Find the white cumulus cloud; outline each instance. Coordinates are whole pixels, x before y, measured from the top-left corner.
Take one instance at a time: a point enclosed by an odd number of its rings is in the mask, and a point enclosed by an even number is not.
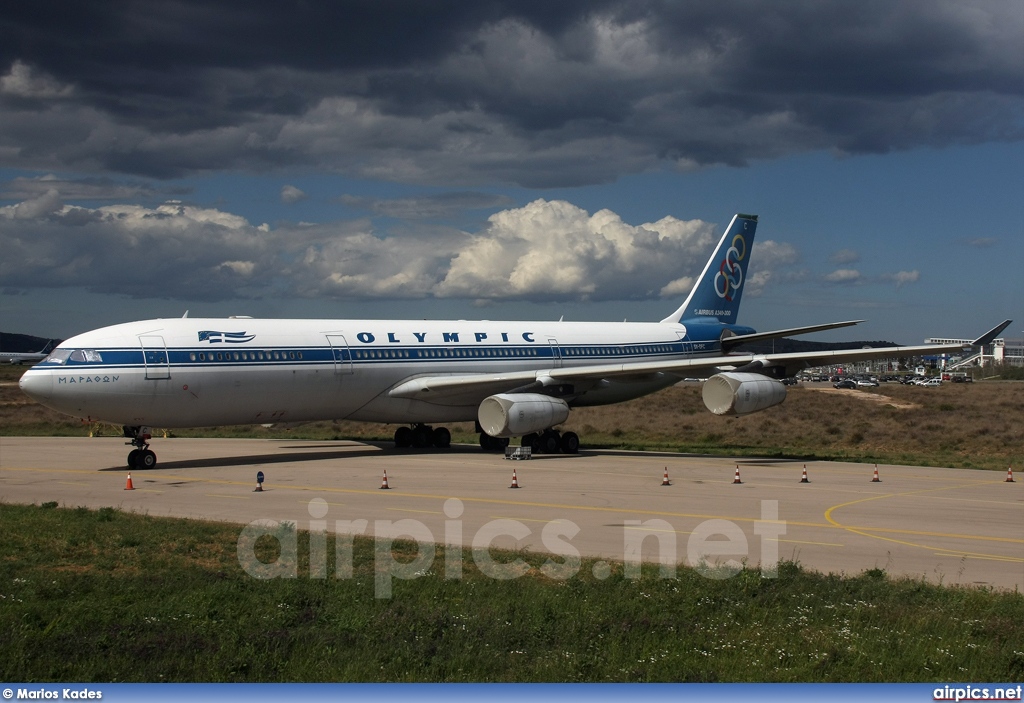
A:
[[[898,289],[907,284],[916,282],[920,279],[920,274],[918,270],[913,270],[911,271],[901,271],[883,276],[884,280],[892,281]]]
[[[293,204],[309,198],[307,194],[298,188],[291,185],[284,185],[281,191],[281,201],[286,204]]]
[[[824,277],[824,280],[831,283],[844,284],[852,284],[861,281],[861,273],[853,269],[838,269]]]
[[[620,299],[658,296],[666,289],[681,289],[679,273],[695,270],[708,257],[713,241],[711,225],[699,220],[684,221],[671,217],[636,226],[625,223],[620,216],[607,209],[591,214],[569,202],[537,200],[521,208],[505,210],[489,217],[488,226],[455,255],[447,274],[434,291],[438,297],[560,299]]]
[[[280,223],[272,229],[230,212],[173,201],[154,207],[135,204],[115,204],[94,208],[65,205],[54,190],[0,209],[0,285],[11,289],[79,287],[101,293],[188,300],[272,299],[282,298],[367,299],[461,298],[483,304],[505,300],[556,301],[682,299],[689,291],[719,238],[712,223],[670,217],[633,226],[608,209],[591,213],[568,202],[540,200],[494,213],[476,233],[410,221],[394,231],[376,231],[369,219],[323,224]],[[757,267],[748,279],[748,287],[756,296],[777,269],[799,259],[792,246],[767,240],[754,246],[753,254]]]

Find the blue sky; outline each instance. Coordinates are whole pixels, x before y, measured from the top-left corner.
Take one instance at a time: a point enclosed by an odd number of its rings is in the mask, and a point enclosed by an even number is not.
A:
[[[0,114],[0,329],[61,338],[105,324],[162,316],[356,317],[619,320],[657,320],[675,309],[733,212],[756,213],[761,217],[740,322],[760,330],[862,318],[866,324],[814,337],[918,343],[928,336],[974,336],[1007,317],[1016,320],[1006,336],[1024,337],[1024,225],[1015,213],[1024,196],[1024,7],[1017,2],[805,3],[777,7],[734,1],[697,9],[659,2],[515,3],[353,3],[289,10],[272,3],[247,3],[244,22],[233,4],[114,2],[57,17],[29,6],[0,10]]]

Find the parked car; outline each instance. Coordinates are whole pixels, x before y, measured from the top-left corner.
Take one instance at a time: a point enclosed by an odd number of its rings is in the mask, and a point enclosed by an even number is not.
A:
[[[879,383],[876,381],[868,379],[861,379],[856,382],[856,387],[878,387]]]
[[[839,389],[857,389],[857,382],[850,379],[845,379],[837,382],[833,384],[833,387]]]
[[[926,387],[937,387],[942,385],[942,379],[935,377],[937,378],[932,378],[922,382],[919,385]]]

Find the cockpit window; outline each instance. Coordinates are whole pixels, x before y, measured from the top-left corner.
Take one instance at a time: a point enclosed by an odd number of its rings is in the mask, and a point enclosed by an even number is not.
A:
[[[45,361],[47,362],[59,364],[64,364],[72,354],[72,350],[68,349],[61,349],[59,348],[52,351]]]
[[[70,355],[70,361],[76,362],[97,363],[102,363],[102,358],[99,352],[94,350],[73,350]]]

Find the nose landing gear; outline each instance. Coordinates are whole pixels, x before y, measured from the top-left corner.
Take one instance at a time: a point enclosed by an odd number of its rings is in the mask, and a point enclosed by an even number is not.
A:
[[[143,470],[155,468],[157,461],[155,453],[149,449],[148,440],[152,438],[149,428],[140,426],[123,426],[124,437],[131,439],[125,444],[137,447],[129,452],[127,460],[127,465],[129,469]]]

